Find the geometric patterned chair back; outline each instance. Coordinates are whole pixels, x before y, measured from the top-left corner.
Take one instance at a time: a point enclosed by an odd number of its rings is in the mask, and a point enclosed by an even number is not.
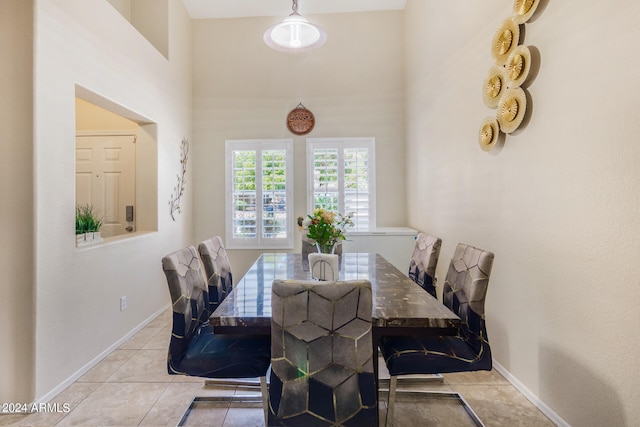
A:
[[[494,253],[463,244],[458,244],[453,255],[443,287],[443,303],[461,318],[462,324],[459,331],[460,336],[473,348],[478,357],[478,363],[482,358],[491,364],[491,353],[487,335],[485,320],[485,300],[494,257]]]
[[[436,298],[435,277],[436,266],[438,260],[442,242],[440,238],[420,232],[417,236],[412,256],[410,261],[409,272],[409,277],[415,282]]]
[[[375,425],[376,413],[376,392],[373,368],[372,325],[372,295],[370,282],[365,280],[334,282],[275,280],[272,287],[271,356],[272,369],[269,390],[269,426],[368,426]]]
[[[230,263],[221,238],[218,236],[202,241],[198,246],[198,251],[204,267],[209,289],[210,311],[213,312],[232,290],[233,286],[233,282]]]
[[[179,366],[187,351],[189,342],[194,334],[199,330],[201,325],[209,320],[210,313],[208,307],[208,290],[201,269],[197,252],[192,245],[183,249],[170,254],[162,258],[162,265],[167,281],[172,301],[173,319],[173,326],[169,349],[168,366],[170,372],[178,372],[175,368]]]

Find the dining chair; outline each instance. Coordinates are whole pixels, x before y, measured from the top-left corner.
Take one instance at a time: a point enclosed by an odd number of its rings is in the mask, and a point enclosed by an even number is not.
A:
[[[243,402],[262,402],[266,423],[267,411],[267,391],[266,374],[270,364],[270,337],[263,336],[215,335],[209,322],[208,289],[203,276],[197,253],[193,245],[162,257],[162,265],[167,281],[172,302],[173,319],[171,336],[167,359],[168,373],[172,375],[182,375],[206,378],[260,378],[261,395],[244,395],[205,397],[194,398],[178,425],[182,425],[194,405],[204,401]]]
[[[379,344],[386,365],[390,374],[389,399],[387,415],[387,424],[392,423],[396,396],[397,379],[399,375],[445,373],[485,370],[492,370],[492,357],[485,324],[485,300],[494,257],[494,253],[464,244],[458,244],[452,257],[443,287],[443,303],[461,318],[462,324],[456,336],[415,337],[407,336],[388,336],[382,337]],[[483,424],[470,407],[458,393],[426,392],[418,393],[454,397],[461,401],[467,411],[478,426]]]
[[[231,269],[230,262],[223,244],[222,240],[219,236],[215,236],[199,243],[198,250],[204,269],[207,279],[209,293],[210,311],[213,312],[218,305],[223,301],[233,288],[233,279]]]
[[[374,373],[372,339],[372,298],[371,283],[365,280],[328,282],[285,280],[274,280],[272,289],[271,349],[272,353],[269,392],[269,426],[376,426],[376,389]]]
[[[440,238],[421,232],[416,235],[414,249],[410,261],[408,275],[411,279],[431,295],[437,299],[436,284],[436,268],[442,243]],[[444,383],[444,377],[439,373],[426,374],[409,376],[405,376],[399,379],[405,384]],[[390,379],[382,378],[379,383],[387,385]]]
[[[440,238],[424,233],[420,232],[417,236],[412,256],[410,262],[408,276],[415,282],[428,292],[435,298],[437,298],[436,289],[436,280],[435,275],[436,267],[442,243]]]

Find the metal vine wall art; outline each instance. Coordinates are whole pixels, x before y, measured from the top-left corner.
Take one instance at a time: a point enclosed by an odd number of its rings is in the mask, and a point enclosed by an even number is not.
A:
[[[189,142],[186,138],[181,141],[181,157],[180,161],[181,165],[181,173],[177,176],[178,182],[176,186],[174,187],[172,195],[169,201],[171,219],[175,221],[174,213],[176,212],[181,213],[180,202],[182,196],[184,192],[184,188],[186,183],[186,178],[187,164],[189,149]]]

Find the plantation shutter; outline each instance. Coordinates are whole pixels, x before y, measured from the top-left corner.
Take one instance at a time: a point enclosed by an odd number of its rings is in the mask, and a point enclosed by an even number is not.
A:
[[[329,139],[308,139],[309,168],[311,169],[312,192],[311,209],[322,208],[343,214],[353,214],[354,227],[352,231],[366,231],[375,226],[374,180],[373,161],[373,139],[348,138],[339,140]]]
[[[369,229],[371,208],[370,203],[368,161],[368,150],[362,148],[344,149],[344,207],[345,212],[353,212],[354,223],[356,224],[354,231],[364,231]]]
[[[256,151],[233,151],[232,157],[233,171],[233,181],[232,185],[233,191],[233,204],[234,208],[233,223],[233,238],[255,238],[257,230],[256,217],[257,206],[256,187]]]
[[[237,141],[227,141],[228,172],[227,193],[231,200],[227,208],[227,245],[231,248],[291,248],[293,244],[291,218],[292,186],[287,184],[291,177],[292,154],[290,140],[241,140]]]

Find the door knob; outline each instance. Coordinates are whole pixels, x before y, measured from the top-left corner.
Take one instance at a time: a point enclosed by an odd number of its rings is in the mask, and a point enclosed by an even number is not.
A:
[[[124,229],[128,232],[132,232],[133,231],[133,227],[132,226],[128,226]]]

